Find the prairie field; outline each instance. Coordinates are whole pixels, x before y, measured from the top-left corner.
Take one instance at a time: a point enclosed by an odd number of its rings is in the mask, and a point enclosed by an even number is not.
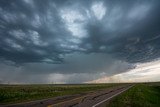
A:
[[[67,95],[80,94],[87,92],[103,89],[116,86],[121,84],[75,84],[57,85],[53,84],[41,85],[36,84],[34,85],[0,85],[0,104],[3,104],[16,103],[30,101],[43,99],[50,98],[54,97]]]
[[[142,84],[138,84],[133,87],[127,91],[111,100],[107,105],[106,107],[160,107],[160,83],[144,83]]]

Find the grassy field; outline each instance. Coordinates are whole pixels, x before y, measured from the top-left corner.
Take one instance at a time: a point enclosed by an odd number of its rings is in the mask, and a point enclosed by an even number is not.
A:
[[[53,97],[65,95],[68,95],[82,93],[96,90],[103,89],[109,87],[117,86],[119,84],[86,84],[80,85],[81,84],[77,85],[0,85],[0,104],[4,104],[15,103],[28,101],[41,99]]]
[[[160,85],[156,84],[140,84],[136,85],[124,93],[116,97],[112,100],[109,103],[106,107],[160,107]]]

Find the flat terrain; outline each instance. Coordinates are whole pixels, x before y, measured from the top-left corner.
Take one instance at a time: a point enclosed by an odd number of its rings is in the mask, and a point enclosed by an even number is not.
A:
[[[160,107],[160,83],[151,83],[149,84],[140,84],[136,85],[127,91],[120,95],[116,97],[112,100],[109,103],[106,107]]]
[[[64,93],[68,91],[70,92],[69,95],[64,95],[60,96],[60,94],[58,97],[54,97],[46,99],[31,101],[24,103],[25,102],[20,103],[10,104],[6,103],[6,105],[2,105],[0,106],[7,107],[93,107],[91,106],[96,107],[102,106],[99,103],[100,102],[109,98],[113,96],[113,95],[117,95],[122,92],[125,91],[133,86],[132,84],[87,84],[83,85],[62,85],[56,86],[57,87],[62,88],[67,87],[65,91],[63,90],[62,92],[64,91]],[[55,87],[55,86],[53,88],[52,86],[53,90]],[[96,105],[98,104],[98,106]],[[33,86],[32,87],[33,89]],[[43,93],[44,95],[44,92]]]
[[[129,85],[130,84],[126,85],[123,85],[115,87],[112,87],[104,90],[96,91],[93,93],[88,94],[71,100],[66,101],[68,100],[62,102],[49,105],[47,106],[50,107],[100,107],[104,106],[104,102],[105,102],[110,99],[113,97],[111,96],[116,96],[132,87],[134,85]]]
[[[50,85],[0,85],[0,104],[5,104],[16,103],[32,101],[37,100],[51,98],[59,96],[71,95],[82,94],[80,95],[87,93],[98,90],[103,89],[105,89],[111,87],[118,86],[121,84],[83,84],[65,85],[54,85],[48,84]]]
[[[156,82],[158,83],[151,83],[123,84],[86,84],[64,85],[11,85],[13,86],[7,85],[1,85],[0,90],[1,88],[0,95],[0,100],[1,102],[0,107],[160,107],[160,83]]]

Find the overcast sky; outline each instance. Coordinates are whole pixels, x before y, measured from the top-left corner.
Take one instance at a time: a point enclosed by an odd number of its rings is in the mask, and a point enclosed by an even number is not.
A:
[[[98,82],[106,82],[110,81],[109,78],[113,77],[119,81],[120,74],[124,81],[147,81],[149,77],[154,81],[158,81],[158,77],[160,74],[156,68],[160,68],[160,10],[160,0],[0,0],[0,83],[72,83],[93,82],[98,80]],[[149,71],[148,78],[143,78],[147,75],[141,75],[142,70],[144,73]],[[143,65],[150,66],[150,69],[143,70]],[[131,80],[128,79],[134,73],[136,76]],[[157,74],[157,77],[151,76],[153,74]],[[157,67],[153,67],[156,61]],[[102,79],[107,77],[108,79]]]

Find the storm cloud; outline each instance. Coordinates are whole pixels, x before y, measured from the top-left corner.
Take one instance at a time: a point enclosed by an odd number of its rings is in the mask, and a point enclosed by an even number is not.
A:
[[[160,1],[158,0],[118,0],[66,0],[13,0],[0,0],[0,59],[2,68],[8,68],[0,70],[1,77],[0,78],[1,82],[7,75],[9,71],[15,74],[20,74],[16,78],[9,81],[20,81],[21,79],[16,79],[23,75],[27,75],[26,80],[39,74],[41,78],[46,78],[50,75],[57,74],[67,78],[71,77],[66,75],[79,75],[83,74],[90,75],[92,72],[94,76],[90,77],[90,79],[83,76],[80,76],[79,82],[83,82],[101,77],[101,73],[108,76],[121,73],[126,71],[129,69],[134,69],[136,63],[143,63],[155,60],[160,57]],[[71,80],[63,79],[59,81],[74,81],[75,77]],[[15,72],[9,67],[14,67]],[[49,81],[47,79],[41,82]],[[21,74],[17,72],[23,72]],[[7,77],[11,79],[11,76]]]

